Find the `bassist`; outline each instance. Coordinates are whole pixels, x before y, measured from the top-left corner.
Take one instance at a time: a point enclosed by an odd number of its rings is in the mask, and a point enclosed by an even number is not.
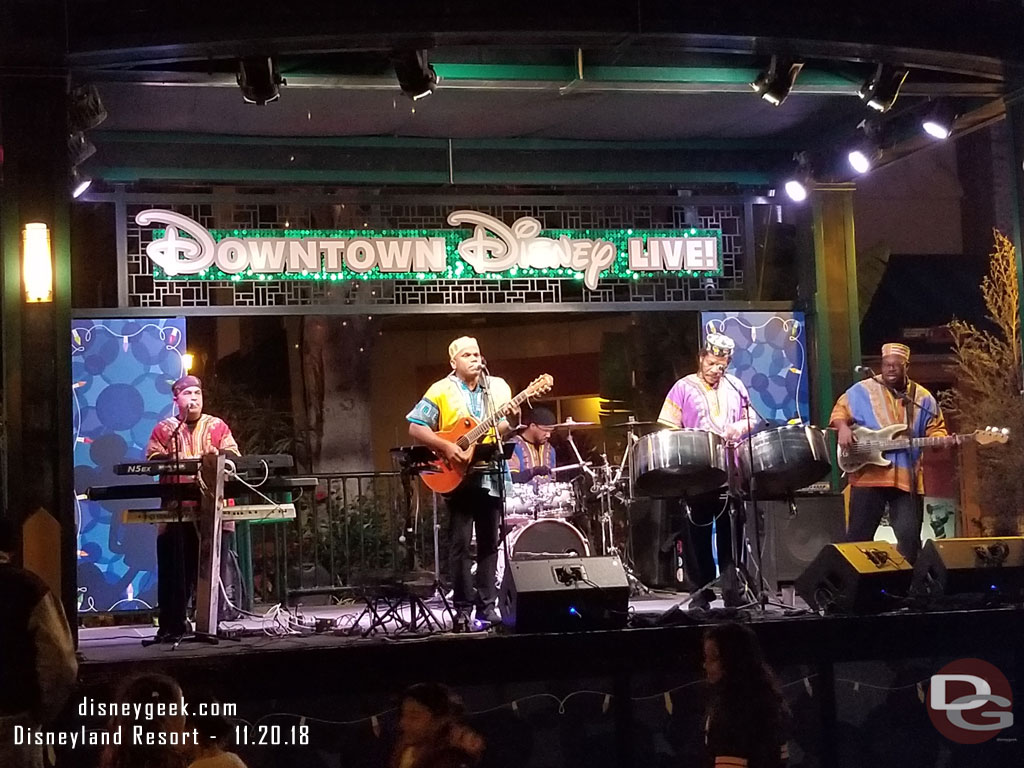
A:
[[[907,425],[906,438],[941,437],[948,434],[940,407],[931,392],[908,378],[910,348],[900,343],[887,343],[882,346],[881,374],[853,384],[840,398],[831,412],[830,424],[838,433],[839,452],[844,455],[855,449],[856,440],[850,425],[861,425],[875,430],[897,424]],[[887,507],[899,551],[911,564],[915,561],[921,547],[923,480],[920,451],[911,449],[887,454],[892,464],[884,467],[869,464],[849,475],[850,493],[847,541],[867,541],[873,539]]]
[[[431,385],[407,416],[410,437],[431,449],[451,467],[469,471],[462,483],[445,497],[449,513],[450,575],[454,588],[453,603],[459,615],[456,627],[465,626],[475,605],[478,622],[489,625],[499,620],[495,607],[497,594],[496,577],[502,480],[495,466],[471,467],[472,452],[433,433],[451,429],[462,417],[469,416],[483,422],[493,411],[512,400],[511,390],[503,379],[486,375],[482,356],[476,339],[464,336],[451,342],[448,349],[452,373]],[[474,523],[476,527],[477,565],[474,584],[470,546]],[[498,430],[502,438],[512,430],[504,416],[498,418]],[[494,442],[493,433],[482,441],[483,445]],[[503,479],[510,484],[511,477]]]

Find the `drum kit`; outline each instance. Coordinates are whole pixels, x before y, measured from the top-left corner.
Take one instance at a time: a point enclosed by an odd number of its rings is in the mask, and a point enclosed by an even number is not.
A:
[[[506,500],[507,544],[512,559],[590,554],[590,543],[568,519],[582,510],[583,501],[572,484],[556,479],[563,470],[582,470],[583,490],[598,504],[601,538],[598,555],[618,555],[627,566],[614,538],[613,512],[617,505],[627,507],[639,497],[680,499],[686,510],[687,499],[718,491],[737,501],[785,500],[795,513],[794,493],[827,477],[832,467],[825,430],[809,425],[796,424],[767,428],[733,444],[716,433],[695,429],[664,429],[640,435],[639,430],[657,423],[629,420],[611,427],[626,429],[625,451],[619,464],[610,463],[606,454],[600,454],[600,461],[585,461],[573,438],[573,429],[595,424],[569,420],[553,426],[568,429],[568,443],[578,463],[555,468],[552,481],[512,486]],[[740,549],[755,555],[741,525],[733,525],[735,543],[734,562],[740,562]],[[746,583],[755,596],[762,595],[761,584],[754,585]],[[504,562],[499,562],[499,581]]]

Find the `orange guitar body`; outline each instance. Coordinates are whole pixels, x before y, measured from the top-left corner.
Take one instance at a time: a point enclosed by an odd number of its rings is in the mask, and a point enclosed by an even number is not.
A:
[[[443,459],[430,463],[434,471],[421,472],[420,476],[426,485],[433,491],[439,493],[450,493],[460,485],[472,460],[475,444],[484,439],[488,433],[495,429],[499,419],[507,416],[509,412],[529,397],[539,396],[549,391],[553,385],[553,378],[548,374],[543,374],[531,382],[529,386],[510,401],[498,408],[492,416],[483,422],[479,422],[471,416],[462,416],[451,430],[435,432],[436,435],[450,442],[456,443],[469,452],[471,461],[461,467],[450,467]]]
[[[443,459],[431,463],[432,471],[424,472],[420,475],[426,485],[433,491],[439,493],[449,493],[455,490],[461,483],[464,478],[468,464],[460,467],[449,466]],[[467,416],[460,419],[452,429],[435,433],[439,437],[454,443],[474,429],[479,424],[474,418]],[[475,449],[475,445],[470,445],[469,450],[471,457]]]

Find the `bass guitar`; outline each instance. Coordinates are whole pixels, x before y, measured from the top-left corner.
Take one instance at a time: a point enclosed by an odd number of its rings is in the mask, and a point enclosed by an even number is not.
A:
[[[991,427],[971,433],[937,437],[906,438],[897,436],[908,428],[903,424],[895,424],[875,430],[859,425],[852,426],[852,432],[857,440],[846,450],[838,449],[837,454],[837,465],[846,473],[853,473],[870,464],[888,468],[893,462],[883,455],[892,451],[909,450],[913,448],[946,446],[972,440],[981,445],[1004,444],[1009,441],[1009,430]]]
[[[443,458],[430,463],[431,469],[421,472],[420,477],[431,490],[438,493],[450,493],[460,485],[472,460],[472,455],[478,442],[494,429],[495,424],[510,413],[521,403],[530,398],[542,395],[550,391],[553,385],[553,377],[548,374],[543,374],[532,381],[529,386],[508,402],[497,408],[494,414],[483,421],[478,421],[471,416],[463,416],[450,430],[435,432],[436,435],[456,444],[470,453],[470,462],[465,465],[449,465]]]

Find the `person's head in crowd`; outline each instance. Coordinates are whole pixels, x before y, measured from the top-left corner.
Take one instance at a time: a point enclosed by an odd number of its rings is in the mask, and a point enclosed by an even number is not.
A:
[[[523,438],[534,445],[542,445],[548,442],[553,431],[553,426],[557,421],[552,411],[544,407],[533,408],[529,413],[523,413],[522,423],[527,425],[527,429],[522,434]]]
[[[446,686],[438,683],[421,683],[409,687],[403,692],[400,709],[399,738],[393,762],[394,766],[421,768],[453,768],[476,765],[485,749],[483,739],[461,721],[464,711],[460,698]]]
[[[731,622],[713,626],[705,632],[703,641],[704,665],[707,679],[720,698],[763,705],[785,712],[786,706],[776,679],[765,659],[756,635],[748,626]]]
[[[421,683],[409,687],[403,693],[400,710],[399,730],[402,739],[408,744],[422,744],[431,742],[462,715],[463,710],[461,701],[458,696],[445,686],[438,683]]]
[[[115,698],[117,703],[137,704],[142,706],[153,705],[154,716],[136,718],[134,714],[118,714],[109,721],[110,731],[120,727],[122,735],[122,744],[106,746],[100,762],[101,768],[186,768],[193,748],[192,744],[177,745],[158,742],[175,740],[185,742],[184,738],[172,739],[170,734],[183,734],[186,730],[186,718],[181,709],[183,698],[182,690],[174,679],[164,674],[153,673],[136,676],[126,681]],[[142,729],[141,735],[134,737],[138,728]],[[145,743],[152,740],[153,744]]]
[[[194,761],[189,768],[205,768],[211,766],[238,768],[245,768],[244,762],[232,752],[227,751],[234,745],[234,726],[229,719],[221,715],[200,715],[198,707],[195,703],[189,713],[186,729],[196,734],[196,745],[193,753]],[[208,705],[216,702],[216,698],[203,691],[200,695],[191,697],[196,703],[203,702]]]

